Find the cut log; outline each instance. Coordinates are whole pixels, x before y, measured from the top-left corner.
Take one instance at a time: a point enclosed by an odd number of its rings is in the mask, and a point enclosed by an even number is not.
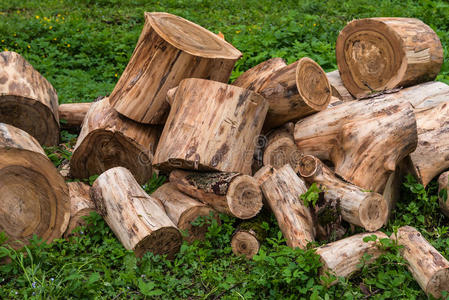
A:
[[[338,36],[336,46],[336,58],[342,81],[350,93],[357,98],[363,97],[375,92],[393,89],[397,87],[411,86],[423,82],[434,80],[440,70],[443,60],[443,51],[441,43],[436,33],[428,26],[418,19],[404,18],[370,18],[357,20],[348,23]]]
[[[311,155],[307,155],[302,157],[298,165],[298,173],[309,183],[316,183],[321,190],[324,191],[324,197],[327,202],[338,202],[339,204],[341,215],[345,221],[364,228],[369,231],[375,231],[381,228],[387,222],[388,212],[388,203],[380,194],[363,190],[363,189],[339,179],[335,174],[318,159]]]
[[[288,163],[292,166],[294,166],[298,159],[299,154],[293,138],[294,124],[290,122],[275,130],[268,135],[266,145],[263,156],[263,164],[272,166],[276,169],[283,167],[284,165]]]
[[[254,217],[262,209],[262,194],[256,180],[248,175],[232,172],[208,172],[204,173],[194,172],[189,172],[178,170],[173,170],[170,175],[170,182],[181,191],[209,205],[219,212],[233,216],[242,219],[248,219]]]
[[[166,183],[157,189],[151,196],[160,200],[163,205],[168,216],[179,229],[187,233],[185,240],[190,243],[196,240],[203,240],[208,229],[208,225],[206,224],[199,226],[193,226],[191,222],[195,221],[198,217],[206,217],[211,216],[219,220],[218,215],[208,206],[192,198],[176,189],[176,187],[171,183]]]
[[[66,231],[64,234],[65,238],[71,235],[75,228],[86,225],[85,217],[90,215],[91,212],[95,212],[95,206],[94,202],[90,198],[89,192],[90,190],[90,186],[81,182],[68,182],[67,184],[69,189],[70,203],[70,220]]]
[[[270,165],[265,165],[256,172],[253,177],[257,182],[257,183],[260,187],[264,181],[274,174],[274,170],[276,169]]]
[[[93,103],[85,118],[80,134],[76,143],[70,164],[71,175],[75,178],[87,178],[93,175],[97,175],[113,167],[122,166],[130,170],[133,174],[138,182],[142,184],[148,181],[152,175],[152,156],[157,143],[161,128],[150,125],[139,124],[120,115],[113,109],[110,106],[107,98],[97,102]]]
[[[92,103],[69,103],[67,104],[63,104],[59,105],[58,109],[61,128],[65,129],[76,130],[80,129],[85,116],[90,108]]]
[[[164,101],[168,90],[177,86],[185,78],[204,78],[221,82],[228,82],[230,75],[235,63],[242,55],[237,49],[213,33],[196,24],[174,15],[159,12],[151,13],[145,12],[145,24],[129,63],[123,73],[109,98],[111,105],[121,114],[138,122],[152,124],[164,124],[169,111],[169,105]]]
[[[265,197],[278,222],[278,224],[289,247],[296,248],[294,247],[306,248],[307,244],[314,241],[315,231],[313,222],[310,210],[304,204],[299,197],[307,191],[305,183],[297,176],[291,166],[287,164],[280,169],[271,171],[273,174],[264,181],[261,186]]]
[[[277,127],[289,121],[295,121],[306,116],[325,109],[328,105],[331,98],[331,89],[326,74],[320,66],[310,58],[305,57],[296,62],[274,72],[259,89],[260,94],[269,102],[269,108],[264,127],[267,130],[271,128]]]
[[[449,171],[442,173],[439,177],[438,181],[439,187],[439,204],[442,211],[448,218],[449,216],[449,199],[448,195],[449,185]]]
[[[294,136],[298,150],[307,155],[313,155],[322,160],[329,160],[334,164],[336,173],[347,181],[364,189],[382,193],[389,176],[395,169],[398,162],[415,150],[417,143],[417,136],[415,115],[410,104],[406,101],[399,99],[384,102],[383,98],[358,101],[349,101],[296,122]]]
[[[68,188],[62,177],[48,158],[36,139],[24,131],[11,125],[0,123],[0,232],[5,232],[9,239],[8,244],[15,248],[20,248],[27,244],[34,234],[48,242],[61,237],[67,228],[70,216],[70,202]]]
[[[58,144],[59,138],[58,97],[56,91],[50,83],[21,56],[14,52],[7,52],[0,52],[0,122],[12,125],[25,131],[37,139],[40,144],[48,146],[54,146]]]
[[[251,167],[256,141],[262,127],[268,107],[263,97],[251,91],[230,85],[208,80],[198,79],[184,79],[179,86],[173,104],[154,157],[153,165],[157,168],[167,172],[173,169],[185,169],[207,171],[237,172],[245,174],[251,174]]]
[[[407,226],[399,228],[397,235],[398,244],[405,247],[400,251],[402,255],[408,263],[408,267],[413,276],[418,283],[427,295],[431,295],[436,298],[442,298],[442,291],[449,292],[449,261],[434,248],[414,227]]]
[[[148,196],[134,178],[130,171],[122,167],[116,167],[106,171],[98,177],[92,186],[90,193],[91,197],[95,204],[98,212],[102,215],[106,222],[126,249],[134,251],[137,257],[141,257],[145,252],[150,251],[155,254],[167,255],[171,259],[179,251],[182,240],[181,234],[174,223],[170,220],[158,199]]]
[[[328,79],[331,87],[332,95],[332,96],[337,98],[342,101],[349,101],[354,100],[354,98],[349,92],[344,85],[341,79],[340,74],[338,70],[337,70],[330,72],[326,73]]]
[[[167,103],[171,106],[173,102],[176,92],[178,87],[174,87],[167,91],[166,100]]]
[[[231,242],[231,246],[233,253],[237,256],[243,255],[247,258],[250,259],[259,252],[260,246],[260,242],[255,231],[251,229],[245,230],[241,229],[237,229],[232,237]]]

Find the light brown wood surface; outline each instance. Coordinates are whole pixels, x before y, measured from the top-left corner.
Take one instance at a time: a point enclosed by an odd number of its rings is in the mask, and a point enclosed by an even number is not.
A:
[[[58,109],[61,128],[68,129],[80,129],[85,116],[93,103],[68,103],[66,104],[62,104],[58,106]]]
[[[69,189],[70,203],[70,220],[66,231],[64,234],[65,237],[72,235],[75,228],[86,225],[85,217],[89,216],[93,212],[95,212],[95,206],[94,202],[90,198],[90,186],[84,183],[80,182],[68,182],[67,184]]]

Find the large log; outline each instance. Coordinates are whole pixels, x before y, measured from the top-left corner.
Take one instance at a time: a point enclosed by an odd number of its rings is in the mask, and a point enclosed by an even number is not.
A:
[[[85,217],[90,215],[90,213],[95,212],[95,204],[91,199],[89,194],[90,190],[90,186],[84,183],[80,182],[68,182],[67,184],[69,189],[70,203],[70,220],[67,229],[64,234],[65,237],[71,236],[75,228],[86,225]]]
[[[152,156],[157,143],[160,132],[160,128],[150,125],[139,124],[120,115],[110,106],[107,98],[93,103],[85,118],[81,131],[74,149],[70,165],[71,175],[76,178],[87,178],[93,175],[99,174],[113,167],[122,166],[130,170],[133,174],[138,182],[142,184],[149,180],[152,175]]]
[[[449,216],[449,196],[448,192],[449,188],[449,171],[448,171],[441,174],[438,179],[439,188],[438,193],[439,191],[439,204],[442,211],[448,218]]]
[[[178,252],[182,241],[182,237],[176,226],[167,215],[162,204],[158,199],[148,196],[134,178],[130,171],[122,167],[116,167],[106,171],[98,177],[92,186],[90,193],[91,197],[95,204],[98,212],[102,215],[106,222],[126,249],[135,251],[136,256],[141,257],[145,252],[150,251],[156,254],[165,254],[171,258]]]
[[[85,116],[93,103],[68,103],[59,105],[58,109],[61,128],[65,129],[76,130],[80,129]]]
[[[330,72],[326,73],[328,79],[331,87],[332,95],[332,96],[337,98],[342,101],[349,101],[354,100],[354,98],[349,92],[344,85],[341,79],[340,74],[338,70],[337,70]]]
[[[188,172],[180,170],[175,170],[170,173],[170,182],[181,191],[209,205],[219,212],[224,213],[242,219],[248,219],[254,217],[262,209],[262,194],[256,180],[249,176],[233,172],[208,172],[204,173],[194,172]]]
[[[251,174],[251,165],[257,137],[260,132],[268,109],[268,105],[262,96],[248,90],[214,81],[199,79],[185,79],[180,84],[176,92],[174,101],[155,154],[153,164],[157,168],[165,171],[169,171],[176,168],[205,171],[239,172],[245,174]]]
[[[436,298],[442,298],[442,291],[449,292],[449,261],[434,248],[414,227],[407,226],[399,228],[397,235],[398,244],[404,247],[401,251],[402,255],[408,263],[408,268],[415,279],[427,295],[431,295]]]
[[[331,89],[326,74],[320,66],[310,58],[305,57],[273,73],[259,89],[260,94],[269,102],[269,108],[264,127],[267,130],[271,128],[277,127],[289,121],[295,121],[306,116],[325,109],[328,105],[331,98]]]
[[[19,248],[26,244],[34,234],[48,242],[61,237],[67,228],[70,216],[70,204],[68,188],[62,177],[48,158],[36,139],[24,131],[11,125],[0,123],[0,232],[5,232],[9,239],[9,245],[15,248]]]
[[[285,124],[281,127],[273,131],[267,136],[266,141],[266,146],[263,152],[263,165],[270,165],[277,169],[282,167],[288,163],[292,166],[296,164],[298,159],[299,153],[297,153],[297,148],[294,142],[293,134],[294,128],[294,124],[290,122]]]
[[[235,62],[243,55],[230,44],[204,28],[180,17],[166,13],[155,12],[151,13],[145,12],[145,24],[132,56],[126,68],[109,98],[111,105],[121,114],[138,122],[153,124],[163,124],[167,117],[170,106],[164,101],[168,90],[176,86],[185,78],[205,78],[216,81],[224,82],[228,81]]]
[[[54,146],[58,144],[59,138],[58,97],[56,91],[50,83],[21,56],[14,52],[7,52],[0,52],[0,122],[10,124],[27,132],[39,141],[40,144],[48,146]]]
[[[172,183],[166,183],[153,192],[151,196],[160,200],[168,216],[179,229],[187,233],[185,240],[190,243],[196,240],[203,240],[208,229],[208,224],[206,223],[201,226],[195,226],[191,224],[199,217],[213,217],[219,220],[217,214],[208,206],[179,191]]]
[[[357,20],[348,23],[338,36],[336,44],[336,58],[342,81],[351,94],[357,98],[363,97],[375,92],[413,85],[423,82],[433,80],[439,73],[443,60],[443,51],[441,43],[435,32],[428,26],[418,19],[404,18],[370,18]]]

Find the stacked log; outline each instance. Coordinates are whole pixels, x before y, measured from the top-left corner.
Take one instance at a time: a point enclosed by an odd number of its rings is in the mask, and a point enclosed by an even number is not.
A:
[[[59,105],[58,110],[61,128],[69,130],[77,131],[80,129],[84,119],[92,104],[93,103],[68,103]]]
[[[449,199],[448,195],[449,183],[449,171],[448,171],[441,174],[438,179],[439,189],[438,188],[439,198],[439,204],[442,211],[448,218],[449,216]]]
[[[282,167],[287,163],[294,166],[298,159],[298,152],[293,138],[294,124],[290,122],[285,124],[279,128],[273,131],[267,136],[265,149],[263,151],[263,165],[270,165],[277,169]]]
[[[63,235],[67,237],[73,234],[74,230],[78,227],[85,226],[86,222],[85,217],[89,216],[93,212],[95,212],[95,206],[94,202],[90,198],[90,186],[84,183],[80,182],[68,182],[67,185],[68,185],[70,201],[70,218],[69,223],[67,229]]]
[[[332,93],[332,96],[336,98],[341,101],[349,101],[354,100],[354,98],[349,92],[344,85],[341,79],[340,74],[338,70],[334,70],[336,71],[328,72],[326,75],[330,84]]]

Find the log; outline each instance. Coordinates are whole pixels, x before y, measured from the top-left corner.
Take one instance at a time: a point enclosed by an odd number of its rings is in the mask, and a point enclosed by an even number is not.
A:
[[[347,181],[364,189],[376,192],[382,193],[389,177],[394,171],[398,162],[415,150],[417,143],[417,133],[415,116],[411,106],[407,101],[400,99],[387,101],[375,98],[361,101],[349,101],[296,122],[294,136],[298,150],[307,155],[313,155],[323,161],[328,160],[332,162],[335,167],[335,173]]]
[[[368,231],[375,231],[381,228],[387,222],[388,214],[388,202],[379,194],[374,192],[370,192],[342,180],[336,176],[334,172],[324,165],[320,160],[315,157],[310,155],[306,155],[301,158],[298,165],[298,172],[309,184],[316,183],[321,190],[324,191],[324,197],[327,202],[335,202],[339,203],[340,211],[342,218],[349,223],[362,227]]]
[[[203,173],[195,172],[188,172],[180,170],[175,170],[170,173],[170,181],[176,188],[190,196],[195,198],[209,205],[217,211],[226,214],[242,219],[248,219],[254,217],[262,209],[262,194],[256,180],[249,176],[234,172],[207,172]]]
[[[242,230],[244,229],[237,229],[233,235],[231,241],[231,247],[233,252],[237,257],[242,255],[249,259],[250,259],[259,252],[260,246],[260,241],[257,236],[257,234],[254,230],[250,229]]]
[[[178,87],[174,87],[167,91],[166,100],[167,103],[171,106],[173,102],[176,92]]]
[[[161,201],[168,216],[179,229],[187,233],[185,240],[190,243],[196,240],[203,240],[208,230],[208,223],[201,226],[195,226],[191,224],[194,221],[199,217],[204,217],[213,216],[219,221],[218,215],[208,206],[179,191],[172,183],[166,183],[153,192],[151,196]]]
[[[408,268],[417,282],[428,296],[431,295],[437,299],[442,297],[442,291],[449,292],[449,261],[434,248],[415,228],[408,226],[400,227],[397,234],[398,244],[402,246],[401,253],[404,258],[408,263]]]
[[[449,178],[449,171],[448,171],[441,174],[438,179],[439,189],[439,204],[442,211],[448,218],[449,216],[449,199],[448,195],[449,183],[448,176]]]
[[[293,138],[294,124],[290,122],[285,124],[281,127],[271,132],[267,137],[266,148],[265,146],[263,157],[263,164],[272,166],[276,169],[283,167],[284,165],[288,163],[293,167],[297,161],[299,154]]]
[[[24,131],[11,125],[0,123],[0,232],[4,232],[9,238],[9,245],[16,249],[28,244],[30,238],[36,235],[49,243],[56,238],[60,238],[66,230],[70,216],[70,202],[68,188],[62,177],[48,158],[36,139]]]
[[[200,26],[175,15],[158,12],[150,13],[146,12],[144,26],[132,56],[127,66],[110,96],[109,100],[113,108],[123,115],[138,122],[152,124],[164,124],[169,111],[169,107],[165,100],[166,95],[168,90],[177,86],[185,78],[204,78],[221,82],[228,82],[235,63],[243,54],[230,44],[213,33]]]
[[[69,103],[65,104],[61,104],[58,108],[60,123],[61,128],[65,129],[74,130],[78,130],[80,129],[85,116],[90,108],[92,103]]]
[[[59,141],[58,97],[56,91],[50,83],[21,56],[14,52],[5,51],[0,53],[0,122],[12,125],[25,131],[37,139],[40,144],[47,146],[53,146],[58,145]]]
[[[290,121],[296,121],[301,118],[325,109],[328,105],[331,98],[331,91],[329,82],[323,69],[315,62],[312,59],[305,57],[296,62],[274,72],[259,89],[259,93],[269,102],[269,108],[266,120],[264,126],[265,130],[279,126]]]
[[[255,149],[255,142],[262,128],[268,107],[263,97],[251,91],[230,85],[208,80],[198,79],[185,79],[180,83],[168,118],[161,137],[154,157],[153,166],[161,170],[168,172],[174,169],[185,169],[205,171],[237,172],[245,174],[251,174],[252,157]]]
[[[288,164],[277,170],[271,169],[272,174],[264,181],[261,186],[264,195],[278,222],[279,227],[289,247],[296,248],[294,247],[306,248],[307,244],[314,241],[315,231],[313,222],[310,210],[304,204],[299,197],[307,191],[305,184],[295,173],[291,166]]]
[[[330,72],[326,73],[329,82],[331,87],[332,96],[337,98],[342,101],[349,101],[354,100],[354,98],[349,92],[344,85],[341,79],[340,74],[338,70],[337,70]]]
[[[64,234],[65,237],[71,236],[75,228],[87,225],[86,224],[85,217],[90,215],[92,211],[95,212],[95,204],[90,198],[89,191],[90,193],[90,186],[81,182],[68,182],[67,184],[69,189],[70,203],[70,220],[67,229]]]
[[[157,143],[160,132],[160,128],[150,125],[139,124],[120,115],[113,109],[110,106],[107,98],[93,103],[85,118],[81,131],[74,149],[70,165],[71,175],[75,178],[87,178],[93,175],[99,174],[113,167],[122,166],[130,170],[133,174],[138,182],[142,184],[148,181],[152,175],[152,156]]]
[[[440,70],[443,60],[443,51],[441,43],[436,33],[428,26],[418,19],[406,18],[369,18],[367,19],[354,20],[347,24],[338,36],[336,44],[336,55],[338,68],[344,85],[354,97],[359,98],[366,96],[374,92],[415,85],[419,83],[434,80]]]
[[[167,215],[162,204],[159,200],[146,194],[145,192],[137,182],[130,171],[122,167],[116,167],[106,171],[97,178],[92,186],[90,193],[91,197],[95,204],[98,211],[126,249],[134,251],[137,257],[142,257],[145,252],[149,251],[155,254],[166,255],[170,258],[173,258],[180,248],[182,241],[182,236],[176,226]]]

